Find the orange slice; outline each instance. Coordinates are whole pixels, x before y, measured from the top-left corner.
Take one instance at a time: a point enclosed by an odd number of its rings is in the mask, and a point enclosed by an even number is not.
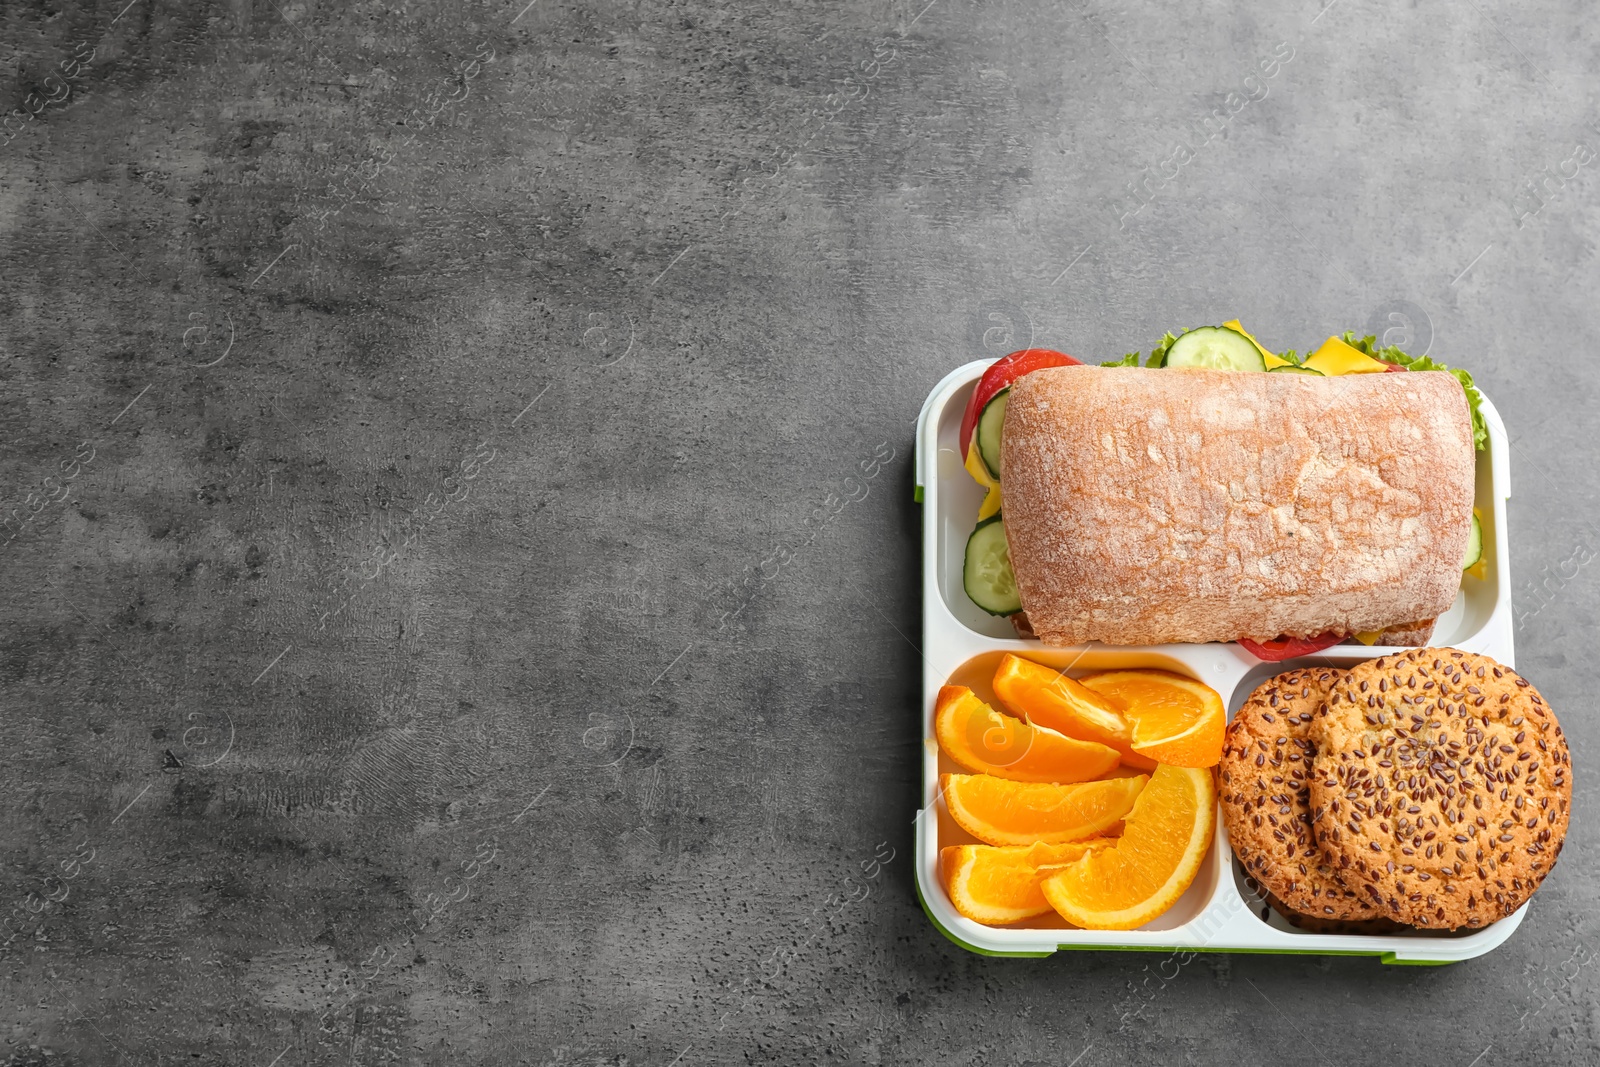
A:
[[[1049,728],[1070,737],[1102,743],[1117,750],[1124,764],[1146,770],[1155,768],[1156,760],[1132,750],[1132,725],[1112,703],[1073,679],[1046,666],[1008,653],[1001,660],[993,679],[994,692],[1009,711],[1034,725]]]
[[[1124,833],[1114,847],[1097,849],[1041,882],[1041,891],[1057,912],[1070,922],[1086,929],[1132,929],[1154,920],[1173,905],[1193,881],[1212,841],[1215,827],[1216,791],[1210,770],[1158,766],[1126,817]]]
[[[1095,837],[1127,817],[1149,777],[1116,778],[1073,785],[1014,782],[988,775],[942,774],[939,787],[948,811],[956,823],[977,839],[991,845],[1055,844]]]
[[[1120,754],[1106,745],[1067,737],[1051,729],[1034,726],[996,711],[963,686],[942,686],[936,702],[935,733],[942,748],[953,761],[970,770],[1022,782],[1081,782],[1097,778],[1117,766]]]
[[[1039,887],[1044,878],[1093,850],[1113,843],[1100,837],[1084,841],[1052,845],[1011,846],[965,845],[945,847],[941,852],[944,886],[958,913],[979,923],[999,926],[1051,912],[1051,907]]]
[[[1226,727],[1226,712],[1220,695],[1205,684],[1170,672],[1155,670],[1128,670],[1094,675],[1081,679],[1082,685],[1110,701],[1132,723],[1132,750],[1166,765],[1194,768],[1212,767],[1220,761]]]

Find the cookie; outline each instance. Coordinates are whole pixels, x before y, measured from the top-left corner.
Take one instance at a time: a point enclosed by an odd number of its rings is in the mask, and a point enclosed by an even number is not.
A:
[[[1572,792],[1570,754],[1557,718],[1530,683],[1489,657],[1445,648],[1424,648],[1359,664],[1334,683],[1310,727],[1316,751],[1310,794],[1316,838],[1342,881],[1395,921],[1428,928],[1480,927],[1511,914],[1528,899],[1557,861],[1568,825]]]
[[[1369,901],[1345,886],[1324,859],[1314,838],[1308,794],[1314,748],[1307,732],[1331,685],[1345,672],[1324,667],[1289,671],[1259,685],[1229,723],[1218,773],[1222,816],[1231,846],[1247,874],[1295,913],[1331,920],[1362,920],[1383,914]]]
[[[1309,933],[1347,935],[1380,935],[1391,934],[1403,929],[1401,925],[1385,917],[1358,920],[1336,919],[1306,915],[1295,911],[1268,891],[1253,885],[1259,893],[1263,909],[1269,908],[1280,915],[1291,925]],[[1268,914],[1261,914],[1264,921],[1268,918]]]

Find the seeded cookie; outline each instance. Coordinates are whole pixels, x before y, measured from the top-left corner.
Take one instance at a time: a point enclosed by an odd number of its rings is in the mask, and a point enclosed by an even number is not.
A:
[[[1526,901],[1554,865],[1567,831],[1572,795],[1570,753],[1555,715],[1528,681],[1488,657],[1446,648],[1423,648],[1359,664],[1331,686],[1328,698],[1313,718],[1310,735],[1317,749],[1310,789],[1313,825],[1321,848],[1344,882],[1396,921],[1429,928],[1480,927],[1512,913]]]
[[[1368,919],[1381,914],[1370,902],[1344,886],[1324,860],[1313,836],[1308,790],[1315,750],[1307,732],[1331,685],[1345,673],[1328,667],[1287,671],[1260,685],[1229,722],[1218,772],[1222,815],[1232,848],[1247,873],[1293,912],[1333,920]]]
[[[1391,934],[1404,928],[1392,920],[1382,916],[1369,919],[1351,920],[1312,916],[1299,913],[1265,890],[1259,889],[1263,910],[1269,908],[1281,916],[1293,926],[1309,933],[1351,935],[1378,935]]]

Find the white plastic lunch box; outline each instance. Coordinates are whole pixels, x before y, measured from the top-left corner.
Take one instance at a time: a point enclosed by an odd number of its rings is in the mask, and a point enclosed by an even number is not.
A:
[[[923,745],[922,804],[915,831],[916,885],[926,913],[942,933],[969,950],[990,955],[1039,957],[1063,949],[1216,951],[1380,956],[1386,964],[1436,965],[1477,957],[1504,942],[1521,922],[1527,907],[1487,927],[1457,932],[1418,930],[1385,935],[1314,934],[1291,926],[1250,890],[1228,843],[1220,816],[1213,845],[1194,883],[1170,910],[1148,925],[1131,931],[1083,930],[1050,915],[1011,927],[985,927],[956,913],[939,878],[939,851],[945,845],[979,843],[953,822],[936,795],[939,773],[964,771],[941,753],[934,734],[934,705],[938,689],[955,677],[989,700],[988,681],[1002,652],[1013,652],[1077,675],[1112,669],[1155,667],[1197,678],[1221,693],[1231,716],[1260,682],[1284,670],[1316,664],[1351,665],[1398,649],[1341,644],[1304,659],[1264,664],[1232,643],[1113,646],[1096,644],[1070,649],[1048,649],[1038,642],[1018,639],[1009,620],[988,615],[967,599],[962,582],[963,553],[984,492],[965,471],[958,449],[959,424],[973,386],[993,361],[981,360],[952,371],[928,396],[916,425],[915,492],[923,507]],[[1513,619],[1504,505],[1510,493],[1508,438],[1497,411],[1485,397],[1481,408],[1489,429],[1489,448],[1477,456],[1476,505],[1481,511],[1488,577],[1467,579],[1452,608],[1439,619],[1430,643],[1484,654],[1513,667]]]

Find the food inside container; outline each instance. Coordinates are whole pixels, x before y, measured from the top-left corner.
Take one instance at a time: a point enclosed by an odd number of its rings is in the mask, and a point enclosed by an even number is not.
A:
[[[1263,788],[1242,783],[1238,750],[1246,741],[1289,746],[1296,735],[1250,733],[1238,716],[1254,694],[1292,683],[1277,676],[1310,667],[1372,687],[1406,650],[1389,642],[1418,640],[1410,653],[1514,677],[1504,519],[1507,486],[1504,434],[1493,408],[1460,374],[1429,376],[1434,408],[1461,416],[1450,438],[1458,459],[1435,467],[1448,490],[1420,504],[1428,545],[1412,547],[1433,585],[1432,637],[1406,629],[1418,619],[1371,620],[1341,601],[1339,622],[1385,624],[1377,631],[1240,633],[1232,640],[1177,640],[1165,633],[1064,635],[1059,608],[1074,587],[1105,597],[1104,575],[1049,584],[1012,572],[1011,591],[1022,611],[999,612],[1017,532],[1005,527],[1006,508],[1027,503],[1031,460],[1007,444],[1019,400],[1057,398],[1027,385],[1027,377],[1137,373],[1195,381],[1245,378],[1326,387],[1361,363],[1335,344],[1285,362],[1313,373],[1283,370],[1236,323],[1225,326],[1254,347],[1266,371],[1232,349],[1244,370],[1222,370],[1232,340],[1202,334],[1153,367],[1141,357],[1116,368],[1084,367],[1057,354],[1031,356],[1032,370],[994,385],[993,365],[973,364],[954,373],[930,395],[918,429],[918,483],[924,507],[924,812],[917,821],[918,889],[932,921],[960,944],[992,954],[1042,955],[1064,948],[1149,948],[1368,953],[1390,962],[1437,963],[1478,956],[1509,938],[1558,852],[1570,796],[1571,766],[1549,755],[1556,733],[1499,735],[1481,773],[1475,767],[1490,737],[1485,716],[1424,717],[1423,733],[1388,736],[1386,755],[1357,757],[1329,732],[1329,751],[1363,762],[1363,774],[1390,776],[1372,792],[1428,789],[1410,781],[1425,750],[1457,778],[1398,814],[1371,805],[1368,778],[1323,787],[1325,807],[1362,802],[1325,846],[1312,828],[1302,846],[1328,850],[1378,846],[1385,858],[1345,890],[1386,900],[1364,917],[1329,915],[1282,869],[1305,855],[1261,857],[1232,818],[1283,828],[1315,807],[1280,788],[1318,759],[1302,748],[1300,761],[1280,759]],[[1487,780],[1547,820],[1512,841],[1528,862],[1502,850],[1480,876],[1470,829],[1453,830],[1442,860],[1432,821],[1475,820],[1474,791],[1491,805]],[[1524,751],[1543,757],[1535,778],[1522,795],[1497,778]],[[974,569],[967,548],[986,519],[1005,548]],[[1460,541],[1448,598],[1437,591],[1440,555],[1452,538]],[[1040,587],[1047,589],[1039,635],[1015,625]],[[1358,357],[1388,362],[1370,341],[1338,339]],[[1440,683],[1430,658],[1418,665],[1418,686]],[[1141,477],[1151,478],[1149,450],[1126,459]],[[1476,701],[1486,687],[1463,674],[1460,694]],[[1403,432],[1419,415],[1401,412],[1384,432]],[[1537,690],[1510,681],[1512,700]],[[991,600],[986,609],[968,595],[969,584]],[[1117,616],[1084,612],[1100,626]],[[1438,369],[1405,356],[1416,370]],[[1459,756],[1475,749],[1464,773]]]
[[[1221,695],[1200,680],[1152,667],[1095,672],[1076,677],[1012,652],[974,659],[936,698],[934,732],[942,758],[960,769],[939,776],[939,802],[951,821],[979,844],[958,840],[939,849],[941,884],[956,912],[978,924],[1007,925],[1050,914],[1082,929],[1129,930],[1156,921],[1184,897],[1212,846],[1219,804],[1229,846],[1264,901],[1296,927],[1382,932],[1477,928],[1518,912],[1556,863],[1568,826],[1572,790],[1570,755],[1556,716],[1527,681],[1486,655],[1425,647],[1341,667],[1299,667],[1258,684],[1228,723]]]
[[[964,467],[984,492],[963,555],[963,589],[971,603],[989,615],[1011,619],[1019,635],[1059,647],[1091,640],[1114,644],[1236,641],[1261,660],[1292,659],[1347,640],[1372,645],[1425,645],[1464,581],[1483,581],[1481,517],[1475,512],[1476,450],[1488,444],[1480,396],[1469,375],[1350,334],[1329,338],[1308,358],[1272,353],[1235,321],[1164,336],[1141,367],[1137,352],[1094,367],[1053,349],[1026,349],[999,360],[981,376],[964,409],[958,446]]]

